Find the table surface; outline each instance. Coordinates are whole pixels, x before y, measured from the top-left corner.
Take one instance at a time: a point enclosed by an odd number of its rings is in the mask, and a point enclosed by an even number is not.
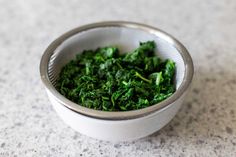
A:
[[[13,157],[22,156],[27,157],[38,156],[43,157],[86,156],[127,156],[131,157],[144,156],[178,156],[182,157],[189,156],[220,156],[229,157],[236,156],[236,39],[236,0],[207,0],[203,1],[195,0],[171,1],[173,0],[146,0],[118,0],[114,1],[104,0],[73,0],[69,1],[65,0],[43,0],[37,1],[27,0],[23,1],[17,0],[8,1],[0,0],[0,123],[0,157]],[[165,127],[155,134],[136,141],[116,143],[105,142],[89,138],[76,132],[62,122],[51,106],[40,79],[39,72],[39,62],[43,52],[50,42],[69,29],[85,24],[105,20],[122,20],[139,22],[158,27],[173,35],[185,45],[191,54],[195,65],[195,75],[191,89],[187,98],[177,116]]]

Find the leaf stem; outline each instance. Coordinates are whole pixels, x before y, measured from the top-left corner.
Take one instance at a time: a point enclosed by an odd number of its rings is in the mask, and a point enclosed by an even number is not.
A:
[[[116,61],[117,66],[121,69],[123,69],[123,67],[117,62]]]
[[[147,82],[151,84],[152,82],[152,81],[145,78],[146,77],[140,76],[142,75],[137,72],[135,72],[135,76],[136,76]]]

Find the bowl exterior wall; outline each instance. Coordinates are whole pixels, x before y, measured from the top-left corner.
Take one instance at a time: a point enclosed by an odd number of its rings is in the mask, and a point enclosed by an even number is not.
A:
[[[168,106],[160,110],[145,116],[139,118],[124,120],[108,120],[92,118],[73,111],[58,102],[54,96],[48,90],[47,93],[54,108],[63,121],[72,128],[80,133],[88,136],[94,138],[107,141],[112,141],[116,142],[121,141],[128,141],[138,139],[149,135],[159,130],[171,121],[176,114],[180,108],[182,104],[187,91],[176,101]]]

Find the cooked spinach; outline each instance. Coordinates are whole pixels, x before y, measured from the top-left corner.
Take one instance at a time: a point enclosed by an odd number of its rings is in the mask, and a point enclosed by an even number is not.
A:
[[[139,47],[133,51],[125,54],[120,54],[118,48],[110,46],[110,47],[99,48],[95,50],[86,50],[81,53],[77,54],[76,59],[71,61],[62,68],[57,84],[58,91],[67,98],[76,103],[85,107],[97,110],[110,111],[124,111],[140,109],[150,106],[162,101],[172,95],[175,91],[174,79],[175,71],[175,64],[171,59],[163,60],[156,56],[155,55],[155,41],[148,41],[146,42],[141,42]]]

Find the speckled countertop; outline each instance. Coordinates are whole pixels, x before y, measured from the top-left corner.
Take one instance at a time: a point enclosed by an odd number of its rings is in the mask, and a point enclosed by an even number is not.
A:
[[[236,0],[230,0],[190,0],[177,1],[145,0],[117,0],[112,2],[108,0],[73,0],[69,1],[65,0],[43,0],[37,1],[27,0],[23,1],[17,0],[8,1],[0,0],[0,123],[0,157],[28,157],[37,156],[42,157],[107,156],[127,156],[131,157],[144,156],[175,156],[184,157],[197,156],[202,157],[209,156],[236,157],[236,27]],[[39,76],[39,63],[42,53],[51,41],[69,29],[85,24],[104,20],[129,20],[144,23],[158,27],[172,34],[185,44],[192,56],[195,66],[195,77],[189,95],[178,114],[168,125],[158,132],[148,137],[132,142],[112,143],[91,139],[76,132],[63,123],[52,108],[45,92]]]

